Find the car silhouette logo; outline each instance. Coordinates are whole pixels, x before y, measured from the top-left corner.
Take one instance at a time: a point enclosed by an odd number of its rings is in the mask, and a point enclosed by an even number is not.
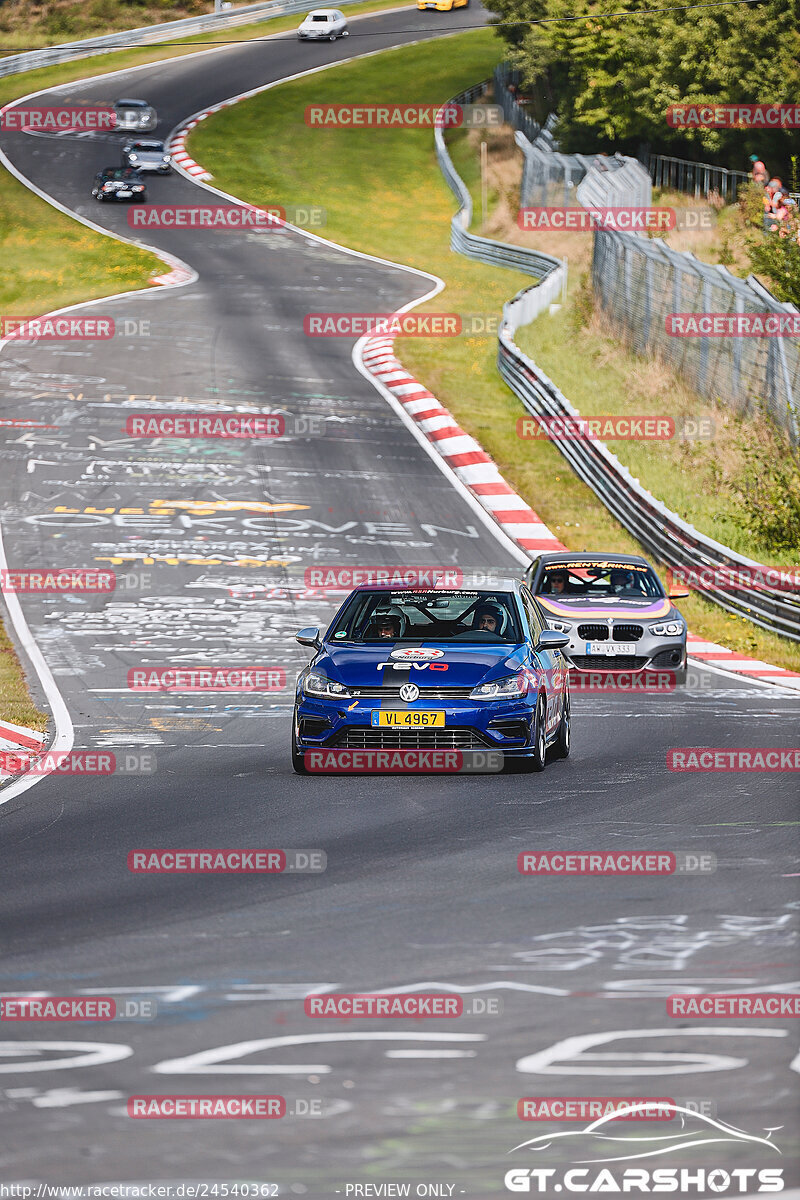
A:
[[[400,698],[406,702],[411,702],[416,700],[420,696],[419,688],[413,684],[409,683],[401,686],[400,691]]]

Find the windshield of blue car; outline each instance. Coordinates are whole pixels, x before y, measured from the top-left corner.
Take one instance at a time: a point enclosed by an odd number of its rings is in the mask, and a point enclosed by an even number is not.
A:
[[[621,561],[604,560],[595,562],[583,561],[554,563],[545,566],[536,587],[536,595],[568,601],[575,599],[586,601],[594,598],[605,599],[616,597],[645,600],[664,597],[664,590],[655,572],[645,564],[630,563]]]
[[[348,600],[327,637],[334,642],[364,644],[438,642],[518,643],[523,641],[513,593],[465,591],[359,591]]]
[[[136,153],[140,152],[147,153],[164,153],[164,145],[160,142],[139,142],[130,147],[129,153]]]

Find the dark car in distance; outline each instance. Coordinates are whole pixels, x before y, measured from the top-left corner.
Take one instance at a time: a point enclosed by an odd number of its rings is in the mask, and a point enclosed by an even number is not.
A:
[[[136,170],[130,167],[108,167],[96,174],[91,194],[98,202],[126,200],[135,200],[144,201],[146,197],[146,186],[143,176]]]

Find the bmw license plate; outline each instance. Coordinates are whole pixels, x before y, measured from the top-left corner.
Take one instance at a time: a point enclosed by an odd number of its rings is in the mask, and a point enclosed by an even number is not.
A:
[[[445,726],[445,715],[443,711],[410,710],[403,711],[373,710],[371,714],[371,726],[422,727]]]
[[[132,196],[132,191],[124,189],[119,189],[116,194],[120,197],[124,197],[129,198]]]
[[[586,642],[586,654],[593,656],[604,655],[608,656],[621,655],[634,655],[636,651],[636,643],[611,642],[601,641],[603,642]]]

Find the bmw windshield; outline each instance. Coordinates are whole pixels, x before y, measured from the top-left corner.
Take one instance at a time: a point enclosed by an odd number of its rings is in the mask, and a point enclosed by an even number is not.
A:
[[[538,595],[566,601],[578,600],[583,602],[599,599],[604,601],[616,597],[631,600],[651,600],[664,597],[664,592],[661,583],[654,571],[644,564],[608,560],[593,562],[579,560],[571,563],[557,562],[545,567],[536,589]]]
[[[396,591],[357,591],[344,608],[326,638],[336,644],[379,644],[383,642],[417,642],[421,641],[517,644],[523,640],[513,592],[446,591]]]

